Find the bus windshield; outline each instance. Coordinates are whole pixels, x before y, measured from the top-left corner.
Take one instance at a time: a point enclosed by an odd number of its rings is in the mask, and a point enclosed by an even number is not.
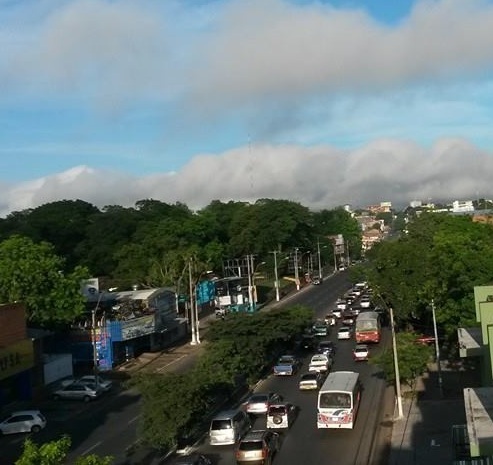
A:
[[[351,408],[351,395],[347,393],[329,392],[320,393],[319,408]]]

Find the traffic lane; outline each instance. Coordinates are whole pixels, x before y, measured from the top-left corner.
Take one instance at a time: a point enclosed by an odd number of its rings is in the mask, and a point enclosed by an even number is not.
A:
[[[141,410],[140,397],[136,392],[128,390],[107,402],[103,402],[96,408],[88,410],[77,417],[76,422],[67,423],[65,430],[72,440],[72,447],[69,456],[72,460],[80,456],[94,453],[103,456],[109,455],[115,457],[115,464],[125,459],[128,454],[128,448],[137,440],[137,426]]]
[[[377,412],[384,383],[380,378],[376,367],[365,362],[354,362],[352,358],[352,349],[355,341],[340,341],[338,352],[335,359],[334,370],[349,370],[359,372],[364,386],[364,391],[354,430],[318,430],[316,426],[317,400],[317,392],[306,392],[298,390],[300,375],[307,370],[311,354],[304,356],[302,368],[299,373],[290,377],[280,377],[270,376],[259,384],[254,391],[258,392],[276,391],[299,408],[296,419],[289,429],[281,432],[282,446],[274,462],[294,465],[299,463],[322,464],[366,464],[370,455],[374,431],[378,420]],[[214,464],[235,464],[234,446],[210,446],[204,437],[199,446],[200,452],[211,458]],[[266,416],[262,415],[255,418],[253,429],[266,429]]]
[[[88,403],[68,400],[55,401],[51,400],[43,402],[40,407],[47,419],[47,427],[37,434],[28,436],[37,444],[41,444],[60,439],[63,435],[67,435],[71,438],[72,446],[68,457],[73,458],[89,453],[96,453],[98,446],[105,444],[109,438],[119,434],[120,438],[127,438],[129,433],[136,433],[136,427],[128,428],[129,420],[137,416],[140,411],[138,396],[130,391],[116,391],[112,393],[108,393],[96,400]],[[20,457],[26,435],[17,435],[12,440],[1,438],[0,446],[1,450],[1,463],[13,463]],[[121,450],[124,443],[120,441],[120,447],[108,452],[105,451],[106,455],[114,455],[115,450]],[[4,439],[8,440],[7,444]],[[115,432],[119,429],[119,433]]]
[[[105,394],[99,399],[86,403],[82,401],[72,400],[62,400],[56,401],[51,399],[47,399],[41,402],[36,405],[47,419],[47,426],[41,431],[34,435],[11,435],[0,438],[0,446],[2,459],[1,463],[14,463],[22,454],[24,442],[27,436],[37,444],[41,444],[58,439],[64,434],[71,434],[71,426],[75,424],[77,427],[76,431],[80,436],[84,434],[88,437],[92,431],[86,431],[86,421],[84,416],[90,411],[89,415],[93,415],[96,411],[108,409],[112,402],[118,395],[119,391],[115,389],[115,392]],[[72,439],[72,444],[77,444],[77,440]]]
[[[351,287],[351,282],[347,274],[338,273],[326,279],[319,285],[306,285],[310,287],[305,288],[289,297],[288,301],[285,303],[290,305],[297,304],[313,307],[317,312],[321,313],[325,311],[324,315],[330,310],[337,299],[339,297]]]

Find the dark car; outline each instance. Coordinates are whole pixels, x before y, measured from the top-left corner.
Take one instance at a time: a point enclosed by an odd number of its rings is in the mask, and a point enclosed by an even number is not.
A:
[[[301,349],[306,351],[310,351],[314,350],[316,346],[316,342],[314,337],[312,336],[304,336],[301,341],[300,343],[300,347]]]
[[[334,356],[336,351],[336,345],[331,341],[320,341],[317,348],[317,352],[321,354],[327,355]]]
[[[201,454],[193,453],[194,454],[180,456],[175,459],[172,463],[174,465],[211,465],[212,463],[210,459]]]

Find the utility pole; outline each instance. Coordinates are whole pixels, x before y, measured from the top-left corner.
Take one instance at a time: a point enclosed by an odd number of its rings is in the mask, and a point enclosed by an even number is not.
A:
[[[192,277],[192,257],[189,260],[189,282],[190,306],[189,310],[190,320],[190,325],[192,334],[191,335],[192,339],[190,345],[197,345],[196,332],[195,316],[194,305],[194,289]]]
[[[403,419],[403,411],[401,391],[400,381],[400,377],[398,361],[397,346],[396,342],[394,320],[393,309],[391,306],[389,309],[390,313],[391,327],[392,339],[394,360],[395,378],[395,383],[398,412],[397,420]]]
[[[298,266],[298,248],[295,248],[294,264],[295,270],[294,269],[295,274],[295,278],[296,288],[298,292],[300,289],[299,271]]]
[[[279,282],[278,274],[277,255],[278,251],[273,251],[274,259],[274,273],[275,279],[274,284],[275,288],[276,300],[278,302],[280,301]]]
[[[319,238],[317,238],[317,245],[318,263],[318,276],[320,281],[322,281],[322,272],[321,259],[321,255]]]
[[[251,259],[253,262],[253,256],[251,255],[247,255],[246,260],[247,258],[247,263],[248,285],[248,291],[249,307],[249,311],[252,312],[253,310],[253,303],[252,282],[252,274],[253,272]]]
[[[333,247],[334,263],[334,272],[337,272],[337,262],[336,245],[334,241]]]
[[[438,335],[437,328],[435,309],[434,301],[432,298],[431,303],[431,307],[433,320],[434,332],[435,343],[436,361],[437,367],[438,383],[441,397],[443,397],[443,386],[441,369],[440,352]]]

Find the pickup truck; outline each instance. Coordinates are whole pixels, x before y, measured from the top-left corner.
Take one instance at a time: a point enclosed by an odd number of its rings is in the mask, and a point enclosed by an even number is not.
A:
[[[324,373],[329,371],[332,365],[332,359],[329,355],[321,354],[317,354],[312,356],[309,366],[309,371],[315,371]]]
[[[295,356],[291,355],[282,355],[278,360],[276,364],[273,369],[273,374],[277,376],[291,376],[296,373],[298,369],[300,364],[298,360]]]

